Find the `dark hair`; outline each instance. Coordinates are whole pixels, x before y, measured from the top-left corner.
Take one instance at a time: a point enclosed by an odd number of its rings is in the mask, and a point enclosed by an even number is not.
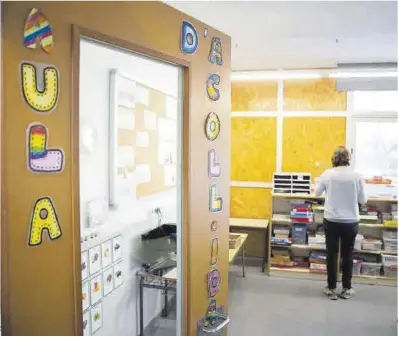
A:
[[[348,150],[343,146],[338,146],[335,150],[333,154],[331,159],[333,168],[334,167],[345,166],[349,166],[350,164],[350,154]]]

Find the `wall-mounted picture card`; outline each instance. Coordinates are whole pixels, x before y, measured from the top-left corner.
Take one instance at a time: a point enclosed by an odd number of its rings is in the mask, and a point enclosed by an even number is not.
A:
[[[114,287],[115,289],[122,285],[123,284],[123,280],[124,276],[123,273],[122,262],[121,262],[117,264],[113,267],[114,275]]]
[[[114,238],[113,237],[112,243],[112,247],[113,251],[112,253],[114,262],[118,260],[122,259],[123,253],[122,241],[122,237],[121,235]]]
[[[91,333],[93,334],[102,327],[102,304],[100,303],[91,308]]]
[[[103,283],[102,282],[102,274],[99,275],[95,277],[90,280],[90,299],[91,305],[93,305],[99,302],[102,298]]]
[[[83,314],[83,336],[90,336],[90,330],[91,332],[90,325],[91,327],[90,311],[88,311]]]
[[[89,250],[89,269],[90,275],[92,275],[100,271],[101,269],[101,249],[100,245],[94,247]]]
[[[142,184],[147,183],[151,181],[151,166],[147,164],[137,164],[136,167],[136,184]]]
[[[103,242],[101,246],[102,254],[102,264],[103,268],[110,266],[112,263],[112,240],[110,240]]]
[[[114,274],[112,266],[111,268],[109,268],[103,272],[103,292],[104,296],[105,296],[112,292],[114,288]]]
[[[84,280],[88,277],[89,273],[89,264],[88,251],[85,251],[81,253],[81,274],[82,280]]]
[[[85,311],[90,307],[90,282],[88,281],[82,284],[82,310]]]
[[[157,117],[156,113],[153,112],[148,110],[145,110],[144,113],[144,125],[147,130],[156,130],[157,126]]]

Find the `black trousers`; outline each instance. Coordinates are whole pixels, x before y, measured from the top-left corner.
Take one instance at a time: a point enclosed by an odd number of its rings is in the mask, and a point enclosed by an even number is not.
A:
[[[355,240],[358,230],[358,223],[343,223],[331,221],[324,219],[324,227],[326,240],[327,254],[327,262],[328,284],[329,289],[335,289],[337,282],[337,259],[339,247],[339,238],[341,241],[342,274],[342,282],[343,288],[351,289],[353,258],[353,252]]]

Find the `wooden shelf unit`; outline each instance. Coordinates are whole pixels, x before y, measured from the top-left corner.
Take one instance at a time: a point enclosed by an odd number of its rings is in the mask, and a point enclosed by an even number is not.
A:
[[[269,227],[269,248],[268,267],[267,274],[273,276],[298,278],[316,280],[326,280],[328,274],[313,272],[308,268],[300,268],[290,267],[284,268],[271,266],[271,256],[272,248],[277,247],[285,249],[300,249],[300,248],[317,251],[325,251],[326,249],[322,247],[295,244],[287,245],[272,244],[271,239],[273,235],[273,226],[279,225],[281,227],[291,225],[291,219],[274,217],[276,214],[289,216],[290,211],[289,206],[290,200],[317,200],[324,203],[324,197],[316,197],[312,195],[300,194],[290,194],[272,193],[272,216]],[[354,283],[388,285],[393,286],[397,286],[397,279],[383,276],[378,276],[357,275],[353,277]],[[392,255],[397,255],[397,251],[393,251],[381,250],[377,251],[367,250],[361,250],[359,251],[354,251],[354,254],[364,254],[379,255],[383,254]],[[378,224],[359,223],[359,229],[365,230],[378,231],[382,234],[383,224]],[[377,203],[385,203],[389,204],[398,202],[396,199],[386,198],[369,198],[368,203],[374,204]],[[315,225],[321,225],[320,222]]]

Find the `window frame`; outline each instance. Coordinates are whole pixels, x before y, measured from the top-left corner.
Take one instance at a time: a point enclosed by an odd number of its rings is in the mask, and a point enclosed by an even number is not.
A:
[[[349,114],[347,119],[346,136],[346,147],[350,150],[352,158],[351,159],[351,166],[355,168],[356,166],[356,123],[366,122],[379,123],[398,123],[398,116],[397,111],[392,110],[355,110],[354,102],[354,98],[355,92],[349,92],[347,98],[348,110]],[[389,178],[395,178],[396,181],[396,175],[393,177],[386,177]]]

